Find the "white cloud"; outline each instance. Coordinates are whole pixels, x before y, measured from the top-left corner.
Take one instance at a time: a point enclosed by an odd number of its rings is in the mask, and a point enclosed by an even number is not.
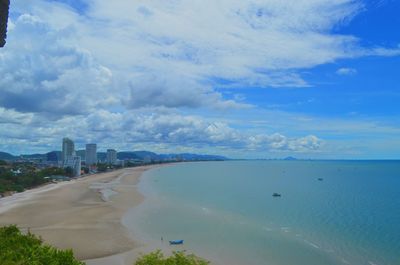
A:
[[[185,107],[191,108],[208,107],[218,109],[245,108],[251,107],[251,105],[237,102],[234,100],[224,100],[221,94],[215,91],[210,87],[204,85],[200,85],[190,80],[177,80],[168,76],[152,76],[147,75],[143,76],[137,76],[133,78],[129,85],[130,89],[130,97],[123,101],[129,108],[152,107],[166,107],[170,108]]]
[[[339,68],[336,72],[337,75],[353,75],[357,74],[357,70],[353,68]]]
[[[24,113],[0,108],[0,145],[2,150],[12,151],[16,153],[43,152],[60,149],[61,139],[66,136],[70,137],[75,140],[78,148],[84,148],[84,144],[90,142],[96,142],[102,150],[112,147],[121,150],[138,150],[143,149],[166,153],[173,152],[199,152],[219,154],[235,157],[280,157],[291,155],[302,157],[352,158],[374,152],[369,148],[376,148],[383,150],[380,144],[395,152],[394,146],[398,146],[397,142],[400,131],[398,127],[371,120],[359,120],[327,119],[308,117],[295,117],[288,113],[261,113],[263,119],[259,122],[253,114],[244,124],[243,119],[235,120],[223,120],[217,116],[213,118],[206,118],[195,115],[182,115],[174,111],[163,109],[156,111],[152,109],[135,110],[119,113],[99,109],[86,116],[82,115],[67,116],[54,120],[40,114]],[[347,136],[358,135],[355,138]]]
[[[88,7],[83,14],[70,6],[73,2],[62,3],[42,0],[28,2],[16,0],[12,7],[12,21],[7,48],[1,51],[0,72],[4,77],[0,86],[7,88],[0,101],[1,106],[27,111],[44,112],[50,110],[54,114],[81,114],[102,106],[108,106],[123,102],[127,108],[138,108],[151,106],[224,109],[249,107],[249,104],[225,97],[214,87],[274,87],[287,86],[304,87],[309,86],[298,70],[332,62],[338,59],[370,55],[396,55],[400,50],[381,47],[368,48],[360,46],[356,37],[346,35],[331,34],[332,29],[347,22],[363,9],[362,1],[346,0],[307,0],[289,2],[274,0],[225,0],[216,2],[211,0],[145,1],[124,0],[112,1],[93,0],[85,1]]]
[[[108,92],[112,86],[112,73],[110,69],[96,62],[90,52],[67,44],[64,37],[65,31],[51,29],[47,23],[37,16],[23,14],[14,22],[14,26],[9,35],[9,45],[0,51],[0,86],[2,92],[0,96],[0,105],[10,109],[26,112],[38,112],[53,115],[81,114],[86,113],[97,107],[113,104],[116,100],[113,94]]]
[[[132,95],[131,99],[124,102],[131,108],[162,105],[168,107],[200,107],[209,106],[215,108],[244,107],[231,99],[225,100],[221,94],[214,90],[215,86],[222,87],[278,87],[285,86],[304,87],[309,85],[303,78],[298,70],[332,62],[339,59],[371,55],[396,55],[400,50],[397,46],[393,49],[382,47],[361,47],[356,36],[332,34],[332,29],[346,23],[364,8],[361,0],[304,0],[300,1],[256,0],[247,1],[235,0],[215,1],[211,0],[145,1],[124,0],[112,1],[95,0],[87,1],[88,7],[85,14],[79,14],[72,8],[65,4],[40,0],[32,2],[17,0],[13,6],[17,12],[34,14],[39,24],[44,23],[40,31],[34,29],[35,34],[26,34],[25,40],[32,37],[34,45],[42,39],[44,44],[40,46],[40,50],[44,50],[54,42],[46,36],[59,32],[56,38],[62,38],[62,42],[89,52],[99,64],[110,69],[117,84],[115,94]]]
[[[89,15],[96,18],[109,18],[111,22],[102,25],[105,35],[114,36],[111,40],[102,41],[97,47],[99,51],[108,49],[119,39],[116,50],[104,52],[105,59],[121,63],[116,53],[124,51],[132,57],[131,66],[146,68],[144,72],[153,72],[159,75],[174,75],[177,80],[188,79],[194,80],[198,83],[202,80],[208,81],[212,77],[227,79],[238,85],[269,86],[303,86],[307,83],[295,73],[291,73],[290,69],[307,68],[333,61],[339,58],[351,56],[351,48],[357,49],[357,40],[351,36],[330,35],[329,30],[342,21],[353,15],[361,8],[357,1],[300,1],[288,3],[280,1],[176,1],[172,2],[160,1],[94,1]],[[117,25],[119,30],[115,35]]]
[[[0,107],[0,124],[21,124],[26,125],[31,123],[33,119],[34,115],[31,113],[21,113],[14,110],[7,109]]]
[[[309,135],[304,137],[296,138],[290,138],[278,133],[270,135],[263,134],[252,136],[248,139],[248,145],[251,149],[256,150],[264,149],[270,151],[281,151],[304,152],[310,152],[318,150],[322,147],[323,141],[317,137],[313,135]]]
[[[216,120],[209,120],[196,116],[179,114],[171,112],[150,114],[145,111],[133,111],[122,113],[114,113],[102,110],[96,111],[87,116],[73,116],[65,117],[51,122],[42,116],[38,121],[31,115],[7,111],[0,109],[0,120],[4,125],[0,131],[0,139],[6,140],[10,144],[14,142],[18,145],[21,139],[25,139],[35,145],[39,146],[45,143],[46,147],[53,145],[53,148],[58,148],[61,137],[68,136],[76,140],[78,145],[91,141],[110,146],[124,148],[143,142],[149,146],[163,145],[173,151],[176,146],[183,146],[194,151],[200,149],[237,150],[266,152],[277,151],[312,152],[319,150],[322,141],[314,136],[310,136],[295,138],[290,138],[277,133],[271,135],[264,133],[253,134],[249,131],[235,129],[227,123]],[[52,135],[52,140],[48,139],[48,135]]]
[[[86,0],[88,7],[83,13],[71,7],[75,1],[64,4],[52,1],[38,0],[33,1],[15,0],[12,5],[11,19],[7,46],[0,51],[0,121],[8,126],[0,129],[0,140],[8,143],[1,147],[12,148],[12,143],[21,144],[29,138],[38,145],[58,145],[61,138],[68,135],[80,142],[95,141],[113,145],[145,143],[171,146],[230,148],[238,150],[314,152],[323,146],[321,140],[304,129],[301,136],[291,137],[289,130],[283,132],[282,128],[253,132],[248,124],[244,129],[223,120],[225,112],[217,112],[212,120],[203,109],[230,111],[257,106],[246,103],[246,97],[223,93],[225,87],[305,87],[310,85],[302,74],[303,70],[342,59],[366,56],[395,56],[400,54],[400,47],[363,47],[355,36],[335,34],[333,29],[347,23],[364,8],[361,0],[307,0],[291,1],[269,0],[176,0],[172,1],[156,0]],[[261,117],[262,122],[270,123],[279,119]],[[343,68],[337,72],[353,73],[355,69]],[[248,118],[244,113],[240,123],[247,124]],[[283,119],[278,122],[283,127],[288,121]],[[187,115],[197,109],[196,116]]]
[[[165,76],[172,76],[177,80],[189,79],[199,84],[203,81],[212,82],[212,77],[229,80],[231,85],[242,86],[306,86],[307,84],[296,71],[296,69],[309,68],[344,58],[350,58],[367,55],[397,54],[400,49],[374,48],[361,47],[356,37],[330,33],[333,28],[344,23],[352,18],[363,9],[362,1],[346,0],[329,1],[325,0],[290,1],[262,0],[242,1],[238,0],[212,1],[197,0],[163,1],[158,0],[148,1],[98,1],[93,1],[88,15],[95,18],[109,19],[108,23],[100,24],[104,33],[101,37],[112,36],[111,39],[104,40],[95,47],[99,51],[108,51],[103,53],[104,59],[120,64],[122,63],[117,53],[129,54],[132,59],[129,64],[137,69],[141,68],[146,73]],[[118,47],[110,52],[109,47]]]

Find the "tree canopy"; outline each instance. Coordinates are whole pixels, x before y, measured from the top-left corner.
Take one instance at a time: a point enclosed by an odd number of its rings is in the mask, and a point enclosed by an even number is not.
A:
[[[72,250],[59,250],[51,246],[44,244],[40,238],[30,233],[24,234],[15,226],[0,227],[0,264],[5,265],[80,265],[84,265],[85,263],[79,261],[74,258]]]
[[[33,167],[29,165],[23,164],[12,164],[7,167],[0,166],[0,194],[9,191],[23,192],[26,189],[34,188],[43,184],[52,181],[48,177],[56,175],[67,175],[68,173],[65,169],[61,168],[54,167],[46,168],[41,170],[37,170]],[[14,173],[13,168],[19,173]]]
[[[181,251],[172,253],[174,254],[168,257],[165,257],[160,250],[157,250],[157,251],[144,255],[137,260],[134,264],[135,265],[205,265],[209,264],[209,262],[192,254],[185,254],[187,253]]]

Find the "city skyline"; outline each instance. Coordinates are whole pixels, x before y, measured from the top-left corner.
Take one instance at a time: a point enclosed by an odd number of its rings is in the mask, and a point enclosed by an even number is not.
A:
[[[162,1],[42,0],[32,1],[14,0],[10,6],[6,47],[0,49],[0,124],[0,151],[16,154],[39,153],[59,149],[59,139],[68,136],[80,147],[88,143],[97,143],[101,150],[148,150],[158,153],[202,153],[223,155],[232,158],[282,158],[288,156],[317,159],[400,159],[400,92],[400,42],[399,19],[400,2],[389,0],[314,0],[291,2],[274,0],[256,1]]]
[[[93,143],[89,143],[91,144],[86,144],[85,153],[85,161],[86,165],[93,165],[97,163],[98,162],[97,151],[97,144]]]

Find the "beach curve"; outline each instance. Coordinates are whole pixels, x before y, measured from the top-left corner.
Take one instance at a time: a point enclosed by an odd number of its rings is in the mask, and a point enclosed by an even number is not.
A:
[[[130,232],[121,222],[123,215],[130,209],[141,203],[144,199],[143,195],[137,191],[136,187],[143,172],[152,168],[158,167],[161,165],[152,165],[133,168],[128,168],[105,173],[92,175],[69,182],[48,185],[9,197],[0,199],[0,226],[15,224],[23,230],[28,230],[42,237],[45,242],[62,249],[73,249],[75,255],[78,259],[86,261],[88,265],[107,264],[119,265],[132,264],[139,253],[135,250],[141,248],[141,243],[135,240]]]

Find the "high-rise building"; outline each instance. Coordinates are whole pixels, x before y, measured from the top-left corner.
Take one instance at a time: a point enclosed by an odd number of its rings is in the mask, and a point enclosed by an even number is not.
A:
[[[79,177],[81,174],[81,158],[78,156],[69,156],[66,160],[64,164],[64,167],[68,167],[72,168],[73,172],[73,176],[75,177]]]
[[[79,177],[81,173],[81,158],[78,156],[76,156],[75,147],[74,143],[71,139],[67,138],[63,138],[62,149],[62,165],[64,168],[68,167],[72,168],[74,177]]]
[[[74,143],[71,139],[67,138],[63,138],[62,149],[62,161],[64,166],[66,162],[70,157],[71,157],[75,156],[75,148]]]
[[[117,151],[113,149],[108,149],[107,152],[107,164],[114,165],[116,164],[117,160]]]
[[[95,164],[98,162],[97,155],[97,145],[95,144],[86,144],[85,158],[85,162],[87,166],[90,166]]]

